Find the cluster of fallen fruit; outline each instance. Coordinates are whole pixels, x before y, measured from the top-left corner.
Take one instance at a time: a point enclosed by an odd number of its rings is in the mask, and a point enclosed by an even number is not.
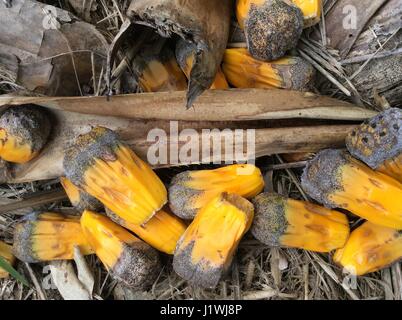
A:
[[[31,214],[15,228],[13,247],[0,242],[0,254],[12,263],[14,254],[19,260],[32,263],[54,260],[72,259],[75,245],[84,254],[96,254],[113,276],[130,287],[145,289],[154,282],[161,268],[158,251],[174,255],[173,266],[175,272],[193,285],[209,288],[214,288],[230,266],[240,240],[249,229],[254,237],[270,247],[291,247],[320,252],[334,251],[333,260],[352,274],[361,275],[381,269],[402,257],[402,219],[400,201],[402,194],[402,111],[392,107],[364,123],[349,134],[346,143],[349,152],[332,149],[323,150],[308,162],[302,177],[302,186],[307,194],[325,206],[286,198],[274,193],[262,193],[264,182],[260,169],[250,164],[238,164],[214,169],[182,172],[173,178],[168,190],[150,167],[122,142],[114,131],[101,127],[95,127],[88,133],[78,136],[65,152],[64,161],[65,176],[60,180],[73,205],[82,213],[81,217],[48,212]],[[0,155],[3,161],[24,162],[32,160],[44,145],[49,131],[49,122],[41,108],[31,105],[10,107],[0,118]],[[367,221],[350,233],[347,215],[335,208],[345,209]]]

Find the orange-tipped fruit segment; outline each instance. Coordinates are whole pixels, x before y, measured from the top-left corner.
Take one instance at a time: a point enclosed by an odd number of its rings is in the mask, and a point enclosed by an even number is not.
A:
[[[192,70],[195,60],[196,49],[195,46],[188,42],[181,39],[181,40],[177,41],[176,48],[176,58],[179,65],[182,70],[188,79],[190,79],[191,70]],[[218,68],[216,76],[214,81],[210,88],[211,89],[228,89],[229,85],[221,69],[222,68]]]
[[[182,172],[174,177],[169,188],[169,204],[173,213],[184,219],[193,219],[199,209],[208,203],[211,199],[224,192],[237,194],[246,198],[252,198],[262,191],[264,187],[264,181],[260,170],[252,164],[242,164],[240,165],[231,165],[212,170],[199,170]]]
[[[251,231],[255,238],[268,246],[277,247],[290,247],[319,252],[328,252],[344,246],[349,235],[349,226],[347,217],[342,213],[319,206],[308,202],[289,199],[276,194],[268,193],[263,193],[254,198],[253,202],[255,209],[255,216]]]
[[[167,201],[167,192],[164,185],[148,164],[142,160],[126,145],[121,142],[114,131],[101,127],[96,127],[86,134],[78,136],[74,143],[66,152],[63,164],[66,176],[72,183],[99,200],[108,208],[129,223],[141,225],[149,221],[156,212],[160,210]]]
[[[321,0],[291,0],[303,13],[304,24],[304,28],[310,27],[319,22],[321,17]],[[236,16],[238,21],[241,28],[244,28],[245,21],[247,18],[251,7],[254,6],[258,7],[263,5],[267,0],[237,0],[236,9]]]
[[[398,108],[390,108],[380,113],[368,121],[367,121],[352,131],[346,138],[346,145],[349,151],[353,156],[367,164],[371,168],[390,176],[402,183],[402,110]]]
[[[213,199],[199,211],[195,218],[179,241],[174,256],[173,263],[173,267],[176,273],[193,285],[206,288],[215,288],[221,278],[231,265],[233,256],[242,237],[248,230],[252,222],[254,212],[253,205],[245,199],[237,195],[233,194],[222,193]]]
[[[187,226],[182,220],[174,215],[167,212],[168,211],[161,210],[154,215],[145,225],[141,226],[126,222],[108,209],[106,209],[106,214],[110,219],[134,233],[144,241],[159,251],[169,254],[173,254],[179,239],[186,230]]]
[[[77,210],[81,212],[85,210],[91,210],[93,211],[102,209],[102,203],[98,200],[87,193],[81,190],[73,184],[70,180],[65,177],[61,177],[60,182],[68,197],[71,203]]]
[[[125,229],[115,223],[105,216],[87,210],[83,212],[81,219],[81,224],[83,232],[88,241],[98,257],[102,262],[107,270],[118,280],[130,287],[140,289],[145,289],[153,283],[160,271],[161,267],[158,252],[141,240],[137,238]]]
[[[344,247],[336,251],[333,258],[334,262],[342,266],[346,272],[355,275],[362,275],[382,269],[399,260],[402,256],[402,232],[391,228],[376,225],[370,222],[366,222],[351,233],[350,237]]]
[[[62,260],[74,259],[74,248],[76,245],[85,256],[94,252],[85,238],[81,229],[79,216],[77,216],[46,212],[44,213],[33,213],[25,217],[23,222],[16,225],[14,233],[13,253],[19,260],[30,263],[34,263],[43,261]]]
[[[50,123],[48,117],[41,108],[33,105],[23,105],[15,107],[11,107],[4,112],[0,118],[0,158],[6,161],[16,163],[25,163],[31,160],[37,156],[46,143],[50,132]]]
[[[241,88],[281,88],[293,90],[308,91],[313,87],[315,75],[315,71],[311,64],[299,57],[284,57],[278,60],[271,62],[266,62],[255,59],[251,56],[245,48],[226,49],[223,60],[223,70],[228,80],[234,87]]]
[[[183,91],[187,89],[187,81],[185,76],[177,62],[173,52],[170,48],[163,44],[164,40],[163,39],[154,45],[145,47],[135,58],[132,64],[132,68],[139,85],[143,92],[155,92],[178,91]],[[159,42],[162,42],[162,48],[160,48]]]
[[[253,0],[249,1],[245,0],[238,0],[236,11],[238,20],[241,27],[244,28],[247,45],[250,55],[257,59],[265,61],[271,61],[276,60],[284,56],[287,51],[295,48],[302,33],[304,24],[302,11],[293,3],[287,0]]]
[[[324,150],[317,154],[316,157],[309,162],[304,171],[302,178],[302,185],[304,190],[314,199],[328,207],[333,208],[343,208],[373,223],[384,226],[397,229],[402,229],[402,209],[400,201],[402,198],[402,184],[392,178],[371,169],[363,163],[355,159],[349,154],[340,150]]]
[[[14,264],[15,259],[12,253],[12,246],[5,243],[6,242],[0,241],[0,256],[6,260],[6,261],[12,265],[13,264]],[[0,267],[0,279],[5,278],[9,277],[9,273],[4,270]]]

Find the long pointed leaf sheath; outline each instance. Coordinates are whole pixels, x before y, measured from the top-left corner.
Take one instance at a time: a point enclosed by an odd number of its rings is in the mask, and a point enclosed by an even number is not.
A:
[[[23,222],[16,225],[14,233],[13,253],[19,260],[30,263],[34,263],[43,261],[60,260],[69,260],[74,258],[74,247],[78,246],[82,253],[86,255],[94,253],[85,238],[80,225],[80,218],[77,216],[46,212],[44,213],[33,213],[25,217]]]
[[[60,182],[68,197],[72,205],[80,212],[87,210],[96,211],[102,209],[103,207],[102,203],[94,197],[83,191],[73,184],[70,180],[65,177],[61,177]]]
[[[254,213],[253,204],[238,195],[223,193],[213,199],[199,211],[195,218],[179,241],[174,256],[173,263],[173,267],[176,273],[193,285],[206,288],[215,288],[221,278],[231,265],[233,256],[242,237],[248,230],[252,222]]]
[[[36,106],[32,105],[22,105],[15,107],[11,107],[4,112],[0,118],[0,158],[6,161],[16,163],[25,163],[36,157],[47,141],[51,128],[49,119],[43,110]]]
[[[13,264],[14,264],[15,259],[12,253],[12,246],[5,243],[6,242],[0,241],[0,256],[5,259],[8,263]],[[4,270],[0,267],[0,279],[5,278],[9,277],[9,273]]]
[[[178,241],[188,226],[178,217],[163,210],[158,211],[144,226],[139,226],[128,222],[118,216],[108,209],[106,207],[106,215],[113,221],[131,231],[151,246],[160,251],[172,255],[176,247]]]
[[[304,24],[304,28],[310,27],[316,24],[320,21],[321,17],[321,0],[291,0],[303,13]],[[237,0],[236,9],[236,13],[237,19],[241,28],[243,28],[251,7],[254,6],[260,6],[264,4],[267,0]]]
[[[196,52],[196,47],[192,44],[181,39],[176,44],[176,58],[179,65],[182,70],[189,80],[191,76],[191,71],[193,67],[196,57],[195,58]],[[215,79],[210,88],[211,89],[228,89],[229,85],[223,73],[221,68],[219,67],[216,74]]]
[[[319,252],[328,252],[344,246],[349,235],[349,226],[347,217],[342,213],[317,205],[308,202],[295,200],[283,197],[277,194],[269,193],[262,193],[253,199],[253,203],[255,208],[255,217],[251,228],[251,232],[256,239],[269,246],[276,247],[290,247]]]
[[[255,59],[251,56],[245,48],[238,48],[234,49],[227,49],[224,56],[222,68],[227,79],[234,87],[241,88],[280,88],[292,90],[308,91],[313,88],[315,76],[315,71],[311,64],[299,57],[284,57],[278,60],[271,62],[266,62]]]
[[[169,204],[173,213],[184,219],[193,219],[200,208],[207,204],[213,198],[223,192],[233,193],[248,198],[252,198],[262,191],[264,187],[264,181],[260,170],[256,167],[250,164],[243,165],[231,165],[212,170],[207,170],[185,171],[175,176],[172,180],[169,189]]]
[[[398,108],[390,108],[380,113],[368,121],[364,123],[352,131],[346,138],[346,145],[349,151],[353,156],[362,161],[375,170],[390,176],[402,183],[402,110]]]
[[[344,247],[336,251],[333,257],[334,262],[340,265],[349,273],[355,275],[362,275],[376,271],[386,267],[402,258],[402,231],[373,224],[370,222],[366,222],[351,233],[350,237]]]
[[[401,204],[402,194],[402,184],[396,180],[383,174],[373,170],[344,151],[328,149],[320,152],[307,165],[302,176],[302,185],[304,190],[314,199],[328,207],[333,208],[343,208],[373,223],[384,226],[397,229],[402,229],[402,208]]]
[[[151,219],[153,215],[161,209],[167,200],[167,192],[164,185],[148,164],[142,160],[127,146],[120,141],[116,133],[106,128],[96,127],[88,133],[78,136],[74,143],[66,152],[63,164],[66,176],[72,183],[99,200],[108,208],[126,221],[134,224],[141,225]]]
[[[243,25],[248,49],[250,53],[254,58],[265,61],[271,61],[276,60],[284,56],[287,51],[295,48],[302,33],[304,24],[302,11],[291,1],[276,0],[254,1],[245,1],[239,0],[237,4],[237,14],[240,25]]]
[[[81,219],[81,224],[83,232],[88,241],[98,257],[102,262],[107,270],[118,280],[130,287],[138,289],[146,289],[153,283],[160,271],[161,267],[158,252],[147,244],[133,235],[125,229],[115,223],[105,216],[87,210],[83,212]]]

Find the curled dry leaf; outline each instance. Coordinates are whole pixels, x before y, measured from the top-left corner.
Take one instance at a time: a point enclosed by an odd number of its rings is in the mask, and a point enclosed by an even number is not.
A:
[[[13,0],[11,8],[0,9],[0,22],[0,67],[13,76],[17,84],[33,92],[48,95],[82,95],[82,85],[92,83],[92,77],[97,78],[106,59],[107,43],[103,36],[90,24],[80,21],[68,12],[46,4],[28,0]],[[94,62],[95,76],[92,71],[91,53],[94,57]]]
[[[55,261],[50,264],[50,268],[53,281],[62,296],[66,300],[91,300],[94,283],[94,278],[83,256],[77,246],[74,251],[74,259],[77,267],[78,273],[75,272],[72,262],[66,261]]]

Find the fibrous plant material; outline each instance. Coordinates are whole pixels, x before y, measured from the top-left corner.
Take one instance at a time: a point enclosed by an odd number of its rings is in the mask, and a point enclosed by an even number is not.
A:
[[[20,105],[22,106],[11,107],[4,112],[0,118],[0,158],[6,161],[16,163],[25,163],[35,158],[46,144],[51,128],[50,122],[48,116],[42,108],[31,105]]]
[[[12,246],[5,243],[6,242],[0,241],[0,256],[6,260],[6,261],[12,265],[13,264],[14,264],[15,259],[13,254],[12,253]],[[5,278],[9,277],[9,273],[0,267],[0,279]]]
[[[141,226],[128,222],[116,215],[110,210],[106,208],[106,214],[110,219],[134,233],[144,241],[159,251],[169,254],[173,254],[178,241],[187,228],[187,226],[181,219],[170,213],[164,210],[158,211],[145,225]]]
[[[253,199],[255,211],[255,217],[251,228],[251,232],[256,239],[269,246],[274,247],[290,247],[319,252],[328,252],[344,246],[349,235],[349,226],[347,217],[344,214],[312,203],[290,199],[273,193],[262,193]]]
[[[179,0],[137,0],[131,2],[126,14],[130,22],[134,25],[141,25],[154,29],[159,33],[161,37],[178,39],[181,38],[190,43],[196,45],[196,55],[194,64],[190,74],[187,96],[187,107],[192,106],[196,98],[203,92],[211,87],[221,62],[228,39],[230,24],[231,1],[227,0],[216,1],[214,0],[202,0],[204,1],[193,0],[184,2]],[[120,33],[113,42],[110,55],[110,66],[114,59],[119,45],[130,33],[131,28],[125,23]],[[135,43],[135,39],[129,40]]]
[[[84,85],[90,85],[94,82],[98,82],[103,64],[105,66],[108,45],[106,39],[93,25],[80,21],[69,12],[38,1],[24,0],[13,0],[11,8],[1,8],[0,13],[0,66],[14,79],[16,84],[30,91],[51,96],[65,96],[82,95]]]
[[[300,8],[303,14],[304,24],[304,28],[310,27],[314,25],[320,21],[321,17],[321,0],[290,0],[299,8]],[[249,12],[252,6],[261,6],[268,0],[237,0],[236,9],[236,16],[239,24],[241,28],[244,28],[245,22],[249,14]]]
[[[17,224],[15,228],[14,234],[13,253],[19,260],[30,263],[55,260],[69,260],[74,258],[74,247],[77,246],[84,255],[92,254],[93,252],[82,231],[80,224],[80,220],[79,216],[68,215],[64,215],[56,213],[44,212],[46,213],[32,213],[25,217],[22,222]]]
[[[301,10],[289,0],[259,0],[257,1],[238,1],[237,8],[237,14],[240,25],[243,24],[246,38],[247,46],[251,56],[257,59],[265,61],[271,61],[276,60],[284,56],[287,51],[295,48],[302,33],[303,29],[303,14]]]
[[[149,166],[142,160],[126,145],[122,143],[115,132],[103,127],[95,127],[90,132],[78,136],[73,144],[66,152],[63,164],[66,176],[72,183],[99,200],[107,207],[124,220],[133,224],[142,225],[151,219],[153,215],[163,207],[167,200],[167,192],[162,182]]]
[[[175,52],[177,61],[179,63],[180,67],[185,74],[188,80],[190,79],[191,73],[196,57],[196,46],[182,39],[176,42],[176,48]],[[215,79],[210,88],[211,89],[228,89],[229,85],[224,75],[220,66],[219,66],[216,74]]]
[[[314,199],[328,207],[333,208],[343,208],[373,223],[384,226],[397,229],[402,229],[402,210],[399,199],[402,199],[402,185],[396,180],[383,174],[373,170],[344,151],[338,150],[323,150],[317,154],[315,158],[308,163],[302,175],[302,185],[304,190]]]
[[[65,177],[61,177],[60,182],[68,197],[71,203],[80,213],[85,210],[89,210],[94,211],[102,209],[103,205],[99,200],[85,192],[81,190],[76,186],[68,179]]]
[[[233,256],[242,237],[249,228],[252,222],[254,211],[253,205],[248,201],[240,196],[233,194],[223,193],[215,197],[198,212],[195,218],[179,241],[174,256],[173,263],[173,267],[176,273],[193,285],[206,288],[212,288],[216,287],[219,281],[231,265]]]
[[[402,110],[398,108],[390,108],[380,113],[376,116],[350,132],[346,139],[346,145],[350,153],[356,158],[366,163],[369,167],[392,177],[402,183]]]
[[[212,170],[202,170],[186,171],[178,174],[172,180],[169,189],[169,205],[172,211],[178,216],[184,219],[193,219],[201,208],[218,195],[223,192],[237,194],[246,198],[252,198],[262,191],[264,186],[264,181],[260,170],[252,164],[245,165],[231,165]]]
[[[343,248],[337,250],[333,257],[334,262],[342,266],[346,272],[355,275],[362,275],[382,269],[399,260],[402,256],[402,231],[373,224],[370,222],[365,222],[352,232],[346,244]]]
[[[331,3],[325,17],[327,43],[338,52],[347,77],[350,79],[363,100],[375,105],[378,98],[385,100],[393,107],[402,107],[402,19],[401,21],[402,8],[400,0],[375,0],[371,1],[351,0],[338,0]],[[314,40],[322,40],[322,34],[318,29],[314,36]],[[340,22],[339,16],[344,16],[346,20]],[[346,27],[338,27],[343,24],[344,22]]]
[[[143,92],[181,91],[187,90],[187,81],[185,75],[180,68],[177,62],[173,51],[165,43],[165,41],[158,41],[144,47],[136,56],[131,64],[131,68],[134,74],[139,86]]]
[[[81,222],[82,230],[91,246],[108,271],[118,280],[130,287],[140,289],[146,289],[153,283],[160,271],[161,267],[158,252],[147,244],[136,237],[122,227],[118,225],[105,216],[87,210],[82,213]]]
[[[292,90],[307,91],[312,89],[314,85],[315,75],[315,70],[311,64],[299,57],[284,57],[278,60],[271,62],[267,62],[255,59],[251,56],[245,48],[240,48],[236,49],[226,49],[223,61],[223,70],[226,77],[231,84],[238,88],[280,88]]]

